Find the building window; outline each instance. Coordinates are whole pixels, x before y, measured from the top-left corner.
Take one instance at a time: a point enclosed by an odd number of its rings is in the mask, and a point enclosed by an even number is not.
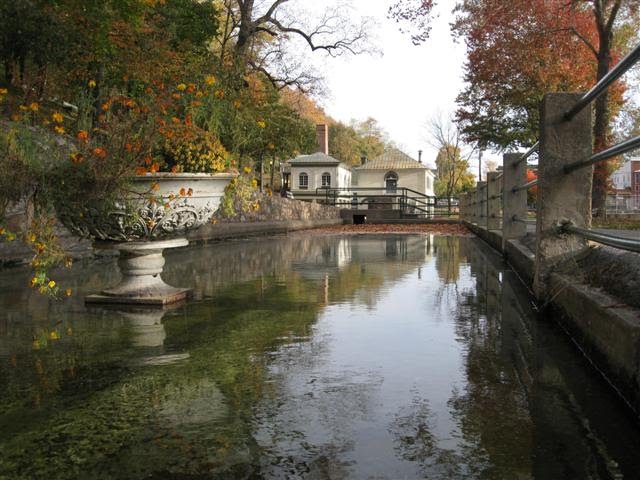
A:
[[[385,176],[384,180],[385,182],[385,188],[387,193],[396,193],[397,188],[398,176],[395,172],[388,172]]]
[[[322,174],[321,179],[321,184],[322,188],[330,188],[331,184],[331,175],[328,173],[326,172]]]
[[[299,178],[299,189],[308,189],[308,176],[307,174],[303,172],[304,173],[300,173]]]

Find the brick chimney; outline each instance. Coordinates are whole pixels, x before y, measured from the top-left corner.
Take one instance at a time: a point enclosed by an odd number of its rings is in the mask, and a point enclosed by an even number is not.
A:
[[[323,153],[327,155],[329,154],[328,141],[328,125],[324,124],[317,124],[316,127],[316,134],[318,147],[318,151]]]

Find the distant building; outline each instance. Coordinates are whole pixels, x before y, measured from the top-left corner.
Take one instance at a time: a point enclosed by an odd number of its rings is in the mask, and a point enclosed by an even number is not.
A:
[[[326,125],[317,125],[316,129],[318,144],[318,151],[312,154],[300,155],[288,161],[283,174],[283,186],[293,194],[293,198],[301,200],[325,202],[347,208],[356,209],[399,210],[423,213],[429,211],[425,197],[434,197],[435,174],[420,161],[415,160],[396,148],[387,148],[383,154],[367,162],[365,158],[362,165],[351,168],[328,154],[328,129]]]
[[[285,185],[293,194],[296,199],[307,199],[311,200],[324,198],[323,190],[334,188],[350,188],[352,173],[348,166],[328,154],[328,125],[317,125],[318,152],[307,155],[300,155],[289,161],[284,181]]]
[[[409,189],[427,196],[434,196],[434,188],[435,176],[432,170],[426,167],[422,162],[415,160],[403,152],[395,148],[387,148],[382,155],[366,162],[354,169],[354,187],[382,188],[385,192],[392,193],[401,188]]]
[[[630,191],[632,182],[632,159],[626,161],[615,171],[613,173],[611,178],[613,186],[616,191]]]

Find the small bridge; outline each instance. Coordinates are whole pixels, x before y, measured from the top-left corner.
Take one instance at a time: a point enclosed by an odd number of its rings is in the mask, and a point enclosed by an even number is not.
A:
[[[442,205],[435,196],[429,195],[404,187],[387,188],[365,187],[351,186],[353,187],[317,189],[315,195],[321,203],[342,208],[342,217],[356,224],[359,218],[366,217],[368,222],[374,221],[412,219],[433,219],[444,214],[444,210]]]

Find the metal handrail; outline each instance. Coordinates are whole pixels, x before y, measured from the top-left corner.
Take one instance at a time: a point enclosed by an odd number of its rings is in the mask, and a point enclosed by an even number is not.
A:
[[[567,165],[563,168],[564,173],[569,173],[575,170],[593,165],[594,164],[628,152],[640,148],[640,136],[638,136],[613,146],[590,156],[589,158],[574,162]]]
[[[526,190],[538,184],[538,178],[520,186],[512,188],[512,192],[515,193],[521,190]]]
[[[594,100],[598,97],[614,82],[631,68],[636,63],[640,60],[640,44],[630,52],[613,68],[593,87],[568,111],[564,115],[565,120],[570,120]]]
[[[616,248],[640,253],[640,240],[636,240],[622,237],[615,236],[603,233],[595,232],[591,230],[574,226],[571,222],[565,222],[560,227],[560,231],[568,233],[572,233],[593,241]]]
[[[514,162],[513,165],[515,166],[519,164],[523,161],[524,161],[539,149],[539,141],[537,141],[532,147],[519,158],[517,162]]]

